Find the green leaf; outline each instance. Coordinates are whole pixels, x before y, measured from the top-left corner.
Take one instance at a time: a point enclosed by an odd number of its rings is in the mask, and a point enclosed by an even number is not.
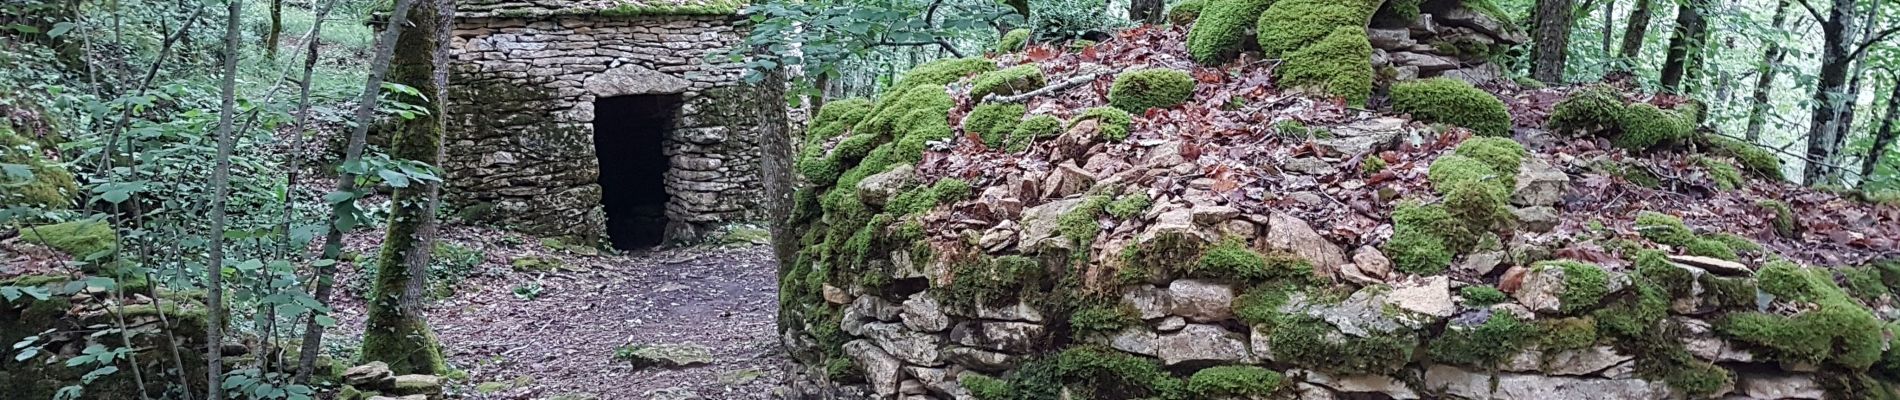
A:
[[[55,24],[53,28],[46,33],[49,37],[56,38],[67,33],[76,27],[76,24],[69,22],[60,22]]]
[[[386,169],[377,171],[377,175],[394,187],[401,188],[406,188],[409,184],[409,178],[399,171]]]

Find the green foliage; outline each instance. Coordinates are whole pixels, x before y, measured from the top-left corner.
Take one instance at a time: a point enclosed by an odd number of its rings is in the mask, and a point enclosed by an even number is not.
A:
[[[1005,33],[999,41],[997,45],[997,51],[1006,53],[1020,51],[1024,49],[1032,35],[1032,31],[1028,29],[1018,28]],[[972,96],[976,98],[981,97]]]
[[[1535,325],[1520,321],[1510,313],[1493,313],[1484,323],[1470,326],[1461,326],[1454,324],[1438,337],[1432,339],[1428,345],[1428,353],[1435,362],[1482,367],[1490,367],[1508,359],[1530,345],[1536,343],[1539,331]]]
[[[1281,86],[1305,88],[1330,95],[1344,98],[1347,104],[1356,107],[1364,106],[1372,90],[1374,73],[1370,62],[1372,50],[1364,28],[1357,26],[1340,26],[1323,36],[1311,38],[1318,42],[1303,42],[1293,43],[1300,46],[1285,52],[1285,62],[1276,72]],[[1312,1],[1316,4],[1328,4],[1322,9],[1335,10],[1351,8],[1320,0],[1285,0],[1277,2],[1261,20],[1263,27],[1274,14],[1272,10],[1287,4],[1305,1]],[[1262,36],[1268,35],[1263,29]]]
[[[1173,5],[1167,12],[1167,18],[1170,23],[1177,25],[1186,25],[1194,22],[1198,19],[1204,8],[1211,0],[1185,0]]]
[[[1227,62],[1237,56],[1243,45],[1247,28],[1256,24],[1259,18],[1272,4],[1274,0],[1205,0],[1207,2],[1190,30],[1187,39],[1188,52],[1195,61],[1204,65],[1213,65]]]
[[[1715,182],[1719,190],[1732,190],[1742,187],[1746,183],[1740,170],[1726,161],[1704,156],[1696,156],[1693,160],[1707,170],[1710,176]]]
[[[1626,104],[1617,90],[1606,85],[1594,85],[1577,92],[1556,105],[1549,114],[1546,125],[1552,131],[1568,134],[1594,134],[1617,128],[1620,123],[1620,116],[1625,108]]]
[[[46,246],[67,254],[79,260],[107,259],[119,249],[119,235],[107,221],[95,219],[90,219],[22,228],[19,232],[19,241]]]
[[[1136,192],[1121,196],[1107,205],[1105,211],[1111,216],[1117,219],[1126,220],[1139,216],[1143,212],[1151,205],[1151,200],[1145,192]]]
[[[975,134],[982,139],[985,145],[990,148],[1000,147],[1021,121],[1026,110],[1024,105],[1011,103],[986,103],[974,107],[964,120],[964,130],[969,133]]]
[[[1036,64],[1030,63],[995,71],[988,72],[978,75],[969,94],[970,98],[979,101],[988,97],[993,94],[997,96],[1007,96],[1021,93],[1039,88],[1046,84],[1046,78],[1040,69]]]
[[[1493,287],[1473,284],[1460,289],[1460,296],[1466,301],[1467,305],[1474,306],[1485,306],[1502,303],[1508,300],[1508,296],[1501,291]]]
[[[1386,161],[1381,157],[1374,155],[1365,158],[1361,163],[1361,171],[1363,174],[1368,176],[1376,174],[1384,170],[1388,165]]]
[[[1484,136],[1508,136],[1512,125],[1511,118],[1503,102],[1490,94],[1459,80],[1442,78],[1402,82],[1392,86],[1390,94],[1394,112],[1408,113],[1422,121],[1446,123],[1466,127]]]
[[[1169,108],[1183,103],[1190,99],[1193,94],[1196,83],[1188,73],[1178,70],[1162,68],[1153,68],[1124,72],[1117,75],[1110,88],[1107,96],[1111,106],[1131,113],[1140,114],[1151,108]]]
[[[1132,115],[1122,109],[1110,107],[1093,107],[1085,110],[1070,121],[1068,126],[1072,127],[1083,121],[1093,120],[1098,123],[1102,137],[1111,142],[1121,142],[1128,137],[1132,119]]]
[[[1369,22],[1374,11],[1383,1],[1350,0],[1344,1],[1310,0],[1277,0],[1257,18],[1257,40],[1263,52],[1269,56],[1288,55],[1288,66],[1297,64],[1289,54],[1304,47],[1324,45],[1322,40],[1349,40],[1333,36],[1352,35],[1356,33],[1342,33],[1338,28],[1348,28],[1345,32],[1352,32],[1351,28],[1364,28]],[[1359,29],[1356,34],[1359,42],[1364,42],[1365,34],[1364,29]],[[1370,55],[1369,44],[1354,43],[1352,47],[1367,46],[1366,54]],[[1370,78],[1369,62],[1365,68],[1368,82]]]
[[[1097,219],[1101,216],[1111,199],[1107,196],[1099,195],[1086,198],[1080,205],[1057,218],[1058,230],[1065,237],[1082,249],[1079,253],[1086,253],[1086,244],[1093,241],[1100,232],[1100,225]]]
[[[1012,392],[1008,382],[979,374],[967,372],[959,375],[959,383],[975,397],[980,400],[1010,400]]]
[[[1643,151],[1656,146],[1676,143],[1690,138],[1695,125],[1687,117],[1672,111],[1666,111],[1646,103],[1632,105],[1626,108],[1619,119],[1622,131],[1613,141],[1614,145],[1632,151]]]
[[[1204,398],[1245,397],[1262,398],[1271,395],[1281,387],[1283,378],[1279,373],[1256,366],[1242,365],[1240,366],[1219,366],[1206,368],[1195,372],[1188,380],[1188,390],[1196,395]]]

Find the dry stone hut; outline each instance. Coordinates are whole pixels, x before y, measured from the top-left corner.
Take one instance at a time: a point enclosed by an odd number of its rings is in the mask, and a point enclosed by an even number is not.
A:
[[[465,216],[576,243],[595,243],[609,236],[617,247],[637,247],[692,235],[714,223],[745,219],[758,200],[756,121],[748,119],[750,107],[782,103],[752,95],[753,90],[742,83],[742,64],[725,56],[745,38],[737,0],[473,0],[459,7],[452,46],[446,169],[451,188],[446,196]]]

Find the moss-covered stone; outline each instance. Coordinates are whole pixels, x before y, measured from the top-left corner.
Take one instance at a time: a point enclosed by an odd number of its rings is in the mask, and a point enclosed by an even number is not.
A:
[[[1007,32],[1002,36],[997,45],[997,50],[1004,53],[1020,51],[1026,47],[1032,34],[1031,30],[1024,28],[1019,28]]]
[[[892,197],[886,205],[884,210],[889,214],[901,216],[920,214],[943,204],[959,201],[971,197],[973,189],[965,180],[954,178],[947,178],[938,181],[927,188],[920,190],[909,190]]]
[[[1698,238],[1689,242],[1684,249],[1687,254],[1695,256],[1710,257],[1725,260],[1733,261],[1738,259],[1738,254],[1725,243],[1718,240],[1702,238]]]
[[[1539,332],[1536,326],[1519,320],[1509,313],[1494,313],[1481,324],[1466,326],[1452,325],[1428,344],[1428,353],[1434,362],[1489,368],[1508,359],[1530,345],[1536,344]]]
[[[58,250],[80,260],[105,260],[118,250],[119,238],[116,231],[108,222],[98,219],[88,219],[48,225],[43,225],[24,228],[19,231],[20,240],[27,243],[42,245]]]
[[[966,133],[974,134],[981,138],[987,147],[994,148],[1003,146],[1006,140],[1021,121],[1026,111],[1025,105],[1010,103],[986,103],[974,107],[964,120],[963,127]]]
[[[1170,23],[1177,25],[1186,25],[1194,22],[1199,17],[1207,3],[1212,0],[1185,0],[1173,5],[1167,12],[1167,18]]]
[[[1162,68],[1153,68],[1124,72],[1116,76],[1107,94],[1110,105],[1131,113],[1140,114],[1151,108],[1168,108],[1184,103],[1192,97],[1196,82],[1188,73],[1178,70]]]
[[[1357,34],[1362,42],[1366,36],[1362,28],[1367,27],[1374,10],[1384,1],[1349,0],[1343,1],[1314,0],[1277,0],[1258,16],[1256,31],[1258,43],[1263,52],[1269,56],[1284,55],[1324,40],[1331,40],[1328,36],[1339,35],[1338,28],[1361,28]],[[1289,59],[1287,64],[1292,65],[1293,61]]]
[[[1485,306],[1502,303],[1508,300],[1508,296],[1501,291],[1493,287],[1474,284],[1461,288],[1459,292],[1461,296],[1469,306]]]
[[[1390,95],[1394,111],[1409,114],[1424,121],[1445,123],[1466,127],[1484,136],[1508,136],[1512,125],[1511,118],[1503,102],[1494,96],[1459,80],[1443,78],[1402,82],[1392,86]]]
[[[1534,269],[1561,268],[1563,278],[1563,291],[1558,296],[1561,302],[1560,312],[1575,313],[1595,308],[1611,290],[1610,274],[1597,265],[1571,260],[1555,260],[1537,263]]]
[[[1401,271],[1414,274],[1429,275],[1441,272],[1450,265],[1453,255],[1441,237],[1420,231],[1407,230],[1397,232],[1385,243],[1384,253],[1389,255],[1395,266]]]
[[[1253,250],[1245,243],[1235,240],[1225,240],[1208,248],[1197,260],[1193,268],[1186,271],[1186,275],[1192,277],[1218,279],[1247,282],[1265,282],[1304,283],[1313,276],[1313,267],[1308,261],[1295,255],[1283,253],[1262,254]]]
[[[1333,325],[1318,318],[1303,316],[1284,316],[1274,323],[1268,336],[1269,344],[1274,360],[1301,367],[1342,374],[1388,374],[1398,371],[1411,360],[1413,352],[1418,346],[1417,337],[1409,332],[1374,332],[1364,338],[1340,333]]]
[[[1757,279],[1761,290],[1775,296],[1777,300],[1809,304],[1808,308],[1792,315],[1784,315],[1760,312],[1731,313],[1717,324],[1723,334],[1737,340],[1761,347],[1769,358],[1785,362],[1834,365],[1857,371],[1865,370],[1879,360],[1885,344],[1885,326],[1866,309],[1857,303],[1834,283],[1832,275],[1823,270],[1800,267],[1787,262],[1773,262],[1758,270]]]
[[[1380,26],[1407,26],[1417,21],[1421,13],[1420,5],[1424,0],[1387,0],[1374,14],[1373,21]]]
[[[1519,170],[1524,158],[1528,156],[1528,151],[1520,144],[1510,138],[1500,137],[1474,137],[1464,141],[1455,149],[1454,154],[1478,160],[1488,165],[1499,175],[1514,177]]]
[[[1054,357],[1056,376],[1081,398],[1108,398],[1112,397],[1178,399],[1186,398],[1187,390],[1185,382],[1162,369],[1157,361],[1108,349],[1088,346],[1066,349]],[[1040,397],[1021,397],[1026,398],[1044,398]]]
[[[1740,170],[1736,167],[1723,160],[1704,156],[1696,156],[1694,159],[1696,163],[1704,168],[1720,190],[1732,190],[1743,187],[1746,183]]]
[[[1595,344],[1598,338],[1596,321],[1590,317],[1580,317],[1540,320],[1537,324],[1541,334],[1539,345],[1541,349],[1548,351],[1557,351],[1587,348]]]
[[[1092,120],[1098,123],[1102,137],[1111,142],[1120,142],[1126,139],[1130,133],[1130,128],[1133,122],[1132,115],[1122,109],[1110,107],[1093,107],[1085,110],[1070,121],[1068,126],[1072,127],[1081,122]]]
[[[1362,174],[1369,176],[1376,174],[1384,170],[1388,165],[1384,158],[1376,156],[1367,156],[1361,163],[1360,170]]]
[[[1441,157],[1433,161],[1428,170],[1427,176],[1434,189],[1441,193],[1446,193],[1459,183],[1467,182],[1490,183],[1503,187],[1507,179],[1514,180],[1514,177],[1505,174],[1492,167],[1491,164],[1479,159],[1456,154]]]
[[[993,94],[997,96],[1006,96],[1018,94],[1039,88],[1046,84],[1046,78],[1040,69],[1036,64],[1030,63],[978,75],[973,84],[969,97],[974,100],[982,100]]]
[[[1240,365],[1236,366],[1221,366],[1206,368],[1195,372],[1188,380],[1188,390],[1194,394],[1203,398],[1262,398],[1274,394],[1282,385],[1282,377],[1279,373],[1256,366]]]
[[[1005,150],[1012,153],[1025,151],[1037,140],[1056,137],[1062,133],[1063,121],[1053,116],[1047,115],[1036,115],[1023,120],[1016,125],[1016,129],[1012,132],[1005,144]]]
[[[1509,211],[1509,191],[1498,183],[1474,181],[1462,181],[1451,184],[1445,195],[1443,205],[1450,214],[1464,224],[1469,231],[1484,232],[1507,230],[1515,223],[1515,215]]]
[[[970,57],[966,58],[945,59],[922,64],[908,71],[884,93],[883,97],[887,98],[896,93],[900,93],[913,87],[923,85],[945,85],[959,80],[968,76],[993,71],[996,67],[993,61],[980,57]]]
[[[1757,200],[1757,206],[1773,214],[1769,221],[1777,235],[1786,238],[1798,238],[1802,228],[1801,224],[1795,215],[1792,209],[1786,202],[1772,199]]]
[[[23,170],[11,168],[0,171],[0,204],[17,205],[62,209],[71,207],[75,196],[79,193],[73,174],[60,165],[45,159],[39,144],[13,131],[6,121],[0,121],[0,164],[23,167]]]
[[[1635,220],[1635,228],[1643,237],[1660,244],[1675,246],[1686,246],[1697,238],[1693,231],[1688,228],[1680,218],[1670,215],[1649,211],[1639,212]]]
[[[1247,28],[1256,25],[1259,18],[1274,1],[1270,0],[1207,0],[1207,3],[1192,27],[1187,38],[1187,46],[1191,58],[1204,65],[1214,65],[1226,62],[1236,57],[1245,44]]]
[[[1092,305],[1083,307],[1076,310],[1071,314],[1069,320],[1070,328],[1077,338],[1086,338],[1093,335],[1105,335],[1112,334],[1128,327],[1139,325],[1141,321],[1133,309],[1126,306],[1112,305]]]
[[[986,258],[964,260],[952,264],[953,281],[941,292],[941,299],[947,306],[967,308],[979,304],[1005,304],[1023,299],[1025,293],[1040,290],[1048,275],[1041,263],[1034,258],[1012,255],[990,259]]]
[[[1139,215],[1143,212],[1150,206],[1152,201],[1145,192],[1137,192],[1124,195],[1118,198],[1106,206],[1106,212],[1111,216],[1117,219],[1125,220],[1133,218]]]
[[[1632,151],[1643,151],[1657,146],[1681,142],[1691,136],[1694,125],[1684,116],[1672,111],[1666,111],[1645,102],[1628,106],[1619,117],[1621,132],[1612,142],[1618,147]]]
[[[1359,107],[1364,106],[1372,90],[1374,73],[1371,63],[1372,48],[1364,28],[1359,26],[1340,26],[1324,36],[1312,38],[1318,42],[1302,42],[1300,47],[1287,51],[1284,57],[1285,63],[1276,70],[1280,86],[1302,88],[1345,99],[1348,105]],[[1280,5],[1302,0],[1287,0],[1276,3],[1276,8]],[[1262,16],[1263,26],[1273,13]],[[1335,6],[1325,9],[1338,9],[1349,8]]]
[[[817,115],[809,125],[806,134],[805,146],[812,147],[826,140],[843,134],[850,128],[860,122],[872,112],[874,105],[870,100],[862,98],[849,98],[825,103]]]
[[[1753,175],[1780,181],[1785,180],[1782,170],[1782,161],[1779,157],[1769,150],[1740,141],[1713,135],[1703,135],[1704,140],[1709,144],[1711,153],[1730,157],[1736,159],[1742,169]]]
[[[1617,128],[1620,124],[1620,117],[1626,107],[1626,103],[1617,90],[1611,87],[1602,85],[1594,85],[1577,92],[1559,103],[1553,108],[1548,117],[1546,127],[1553,131],[1566,134],[1594,135]]]

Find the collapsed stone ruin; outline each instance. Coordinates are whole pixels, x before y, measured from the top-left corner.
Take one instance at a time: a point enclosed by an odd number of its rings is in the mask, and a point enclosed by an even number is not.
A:
[[[1890,344],[1900,265],[1892,259],[1900,210],[1783,182],[1780,161],[1769,152],[1707,134],[1698,103],[1673,96],[1632,94],[1608,87],[1519,89],[1489,57],[1525,40],[1517,29],[1488,16],[1486,2],[1410,2],[1412,13],[1394,13],[1403,0],[1367,8],[1319,0],[1278,0],[1257,7],[1259,42],[1210,39],[1209,20],[1232,18],[1242,1],[1208,1],[1192,27],[1141,27],[1094,44],[1048,43],[1028,53],[936,61],[907,72],[878,98],[831,101],[813,120],[796,164],[802,184],[793,201],[791,257],[782,261],[780,333],[801,369],[794,378],[793,398],[932,399],[1810,399],[1891,397],[1900,355]],[[1229,63],[1243,48],[1282,63]],[[1350,23],[1302,25],[1331,15]]]
[[[745,38],[737,2],[715,0],[680,2],[556,2],[485,0],[461,4],[455,25],[448,92],[447,199],[467,216],[534,234],[590,245],[610,237],[618,248],[642,247],[670,239],[689,239],[714,224],[752,219],[759,199],[756,128],[750,108],[782,106],[782,102],[758,97],[742,81],[742,65],[726,55]]]

